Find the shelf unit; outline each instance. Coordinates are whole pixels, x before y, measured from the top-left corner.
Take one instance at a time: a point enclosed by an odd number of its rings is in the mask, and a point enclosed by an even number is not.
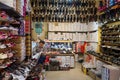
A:
[[[0,53],[4,52],[11,50],[13,51],[15,49],[11,49],[14,47],[9,47],[5,46],[7,47],[2,49],[0,47]],[[9,34],[10,32],[10,30],[0,30],[0,32],[3,32]],[[8,41],[11,39],[6,39],[4,40],[2,40],[2,42],[5,42],[7,40]],[[5,61],[11,58],[6,58],[8,59],[0,59],[4,61]],[[2,68],[3,69],[9,66],[7,66],[8,64],[5,66],[3,67]],[[13,63],[11,60],[10,63],[9,61],[9,65]],[[15,55],[12,56],[15,57]],[[7,53],[3,53],[5,54]],[[1,43],[1,40],[0,41]],[[0,69],[1,69],[1,68],[0,68]]]
[[[59,58],[61,59],[61,66],[59,67],[64,68],[65,68],[65,65],[68,64],[70,65],[70,68],[74,68],[75,66],[75,56],[72,52],[73,48],[72,50],[73,46],[73,41],[69,40],[68,41],[66,40],[53,40],[51,41],[49,40],[44,41],[49,44],[47,45],[51,46],[48,48],[55,49],[58,54],[54,53],[54,50],[50,50],[50,53],[49,50],[47,54],[46,52],[46,55],[52,58],[52,56],[56,56],[54,57]],[[52,46],[53,42],[55,47],[56,46],[60,46],[63,47],[64,45],[65,50],[67,49],[65,48],[70,48],[72,49],[68,52],[66,51],[66,53],[62,53],[60,52],[64,49],[59,48],[59,50],[55,48],[52,47],[53,45]],[[64,66],[63,67],[63,65],[64,65]],[[52,44],[51,44],[51,43],[52,43]],[[67,46],[67,47],[66,47],[66,46]]]
[[[37,22],[41,21],[46,22],[87,22],[96,21],[97,19],[97,14],[96,16],[97,11],[96,4],[95,6],[96,1],[91,1],[85,0],[85,2],[83,1],[84,2],[80,1],[63,1],[57,0],[59,1],[55,0],[52,1],[46,0],[43,1],[31,0],[31,4],[33,12],[32,17],[32,19],[35,23],[35,21]],[[87,4],[87,5],[85,4],[86,2]],[[79,5],[82,4],[84,5]],[[85,16],[82,16],[83,15]]]
[[[74,54],[68,54],[70,53],[62,54],[54,54],[50,53],[52,54],[46,54],[49,56],[74,56]]]
[[[105,63],[111,65],[118,66],[120,66],[112,62],[106,60],[102,60],[104,59],[100,56],[97,56],[93,54],[88,53],[84,53],[87,54],[92,55],[96,57],[96,59],[101,61]],[[103,54],[104,53],[100,53],[98,54]],[[95,53],[97,54],[99,53]]]
[[[56,32],[65,33],[89,33],[87,32],[92,33],[97,31],[98,30],[95,30],[91,31],[47,31],[49,32],[53,32],[58,33]]]
[[[47,56],[52,57],[55,56],[56,58],[61,59],[61,66],[59,67],[64,68],[65,67],[65,65],[69,65],[70,66],[70,68],[75,68],[75,55],[74,54],[69,54],[68,52],[67,54],[52,54],[51,52],[50,54],[46,54]],[[64,66],[63,66],[64,65]]]
[[[119,60],[120,54],[119,55],[120,51],[120,19],[119,21],[120,14],[119,16],[118,12],[114,12],[115,15],[110,19],[112,20],[106,20],[106,23],[103,23],[103,24],[101,28],[101,35],[100,48],[101,56],[102,54],[105,60],[103,60],[103,58],[99,57],[101,58],[97,58],[100,60],[104,62],[110,63],[112,65],[120,66],[120,58]],[[117,10],[117,9],[119,10],[120,5],[120,1],[119,3],[117,3],[111,7],[107,9],[109,10],[107,11],[110,11],[112,14],[112,10]],[[115,16],[116,15],[118,16]]]
[[[64,40],[51,40],[53,41],[50,40],[45,42],[52,42],[63,43],[72,43],[74,41]]]
[[[7,61],[7,63],[5,63],[5,64],[0,66],[0,70],[2,70],[8,67],[13,63],[17,61],[19,62],[21,59],[20,60],[21,56],[20,48],[21,46],[20,45],[22,44],[20,43],[25,44],[20,41],[24,38],[20,39],[21,35],[20,36],[18,32],[16,33],[12,33],[14,30],[7,28],[9,29],[0,29],[0,31],[2,34],[0,35],[5,34],[7,35],[7,38],[3,39],[0,40],[0,43],[4,44],[6,47],[5,49],[0,49],[0,53],[2,53],[6,54],[6,51],[11,51],[9,52],[13,51],[15,52],[15,54],[12,52],[13,56],[9,58],[9,57],[6,59],[2,59],[3,63],[5,61],[6,62]],[[5,11],[8,16],[14,18],[15,20],[19,20],[19,18],[23,17],[18,13],[20,12],[18,12],[11,7],[10,7],[6,5],[1,2],[0,3],[0,11]],[[18,26],[13,26],[13,28],[18,27],[16,28],[20,28],[20,24],[14,24],[13,21],[12,21],[8,19],[4,19],[0,18],[0,23],[4,21],[5,22],[10,22],[8,23],[16,25]],[[15,45],[11,47],[7,47],[6,42],[8,43],[12,42],[16,44]],[[11,39],[11,36],[17,36],[17,38],[12,37]],[[8,63],[9,61],[9,65]],[[13,35],[10,35],[11,34]]]
[[[48,32],[47,30],[48,34],[48,37],[47,35],[49,41],[50,40],[64,40],[62,41],[66,40],[79,41],[95,42],[97,42],[97,38],[95,38],[94,40],[93,36],[97,36],[96,37],[98,36],[98,27],[96,26],[98,26],[96,22],[92,22],[88,24],[82,23],[76,23],[78,22],[72,23],[50,23],[52,22],[48,23]]]

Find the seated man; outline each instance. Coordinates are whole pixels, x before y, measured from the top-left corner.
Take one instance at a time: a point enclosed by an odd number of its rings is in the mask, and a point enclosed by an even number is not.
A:
[[[41,53],[41,54],[38,60],[38,64],[44,64],[46,58],[45,53],[44,55],[45,50],[44,46],[45,42],[41,40],[38,45],[35,46],[33,50],[33,54],[36,54]]]

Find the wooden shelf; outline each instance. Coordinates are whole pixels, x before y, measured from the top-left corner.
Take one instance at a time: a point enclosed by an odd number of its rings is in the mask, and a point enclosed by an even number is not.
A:
[[[8,19],[4,19],[0,18],[0,21],[10,21]]]
[[[110,32],[112,33],[101,34],[104,35],[120,35],[120,32]]]
[[[4,69],[10,66],[5,65],[7,66],[0,66],[0,69]],[[11,62],[13,61],[10,61],[9,65],[13,64],[15,61]]]
[[[46,54],[49,56],[74,56],[74,54],[68,54],[64,53],[66,54]]]
[[[73,41],[76,42],[84,42],[95,43],[99,43],[95,41]]]
[[[74,41],[71,41],[67,40],[69,41],[65,40],[53,40],[51,41],[44,41],[47,42],[55,42],[66,43],[72,43]]]
[[[106,37],[102,37],[102,39],[107,40],[113,41],[114,40],[120,40],[120,38],[111,38],[107,37],[106,39]]]
[[[49,31],[47,32],[52,32],[59,33],[57,32],[66,33],[89,33],[87,32],[92,33],[97,31],[99,30],[95,30],[91,31]]]
[[[97,59],[108,64],[117,66],[120,66],[109,61],[106,61],[92,54],[89,54],[95,56],[96,58]],[[85,53],[88,54],[90,53]],[[102,52],[102,54],[103,54],[103,53]]]
[[[0,31],[11,31],[13,30],[7,29],[0,29]]]
[[[111,62],[107,61],[104,60],[100,58],[95,56],[96,58],[97,59],[106,63],[111,64],[113,64]]]
[[[120,44],[116,43],[112,43],[104,42],[100,42],[102,43],[109,46],[120,46]]]
[[[118,66],[120,67],[119,65],[112,63],[113,62],[106,61],[98,57],[95,58],[101,61],[111,65]]]
[[[120,22],[120,20],[114,20],[116,21],[111,20],[113,21],[109,21],[103,25],[112,24],[118,22]]]
[[[10,47],[9,47],[2,49],[0,47],[0,52],[6,51],[12,48]]]
[[[120,48],[113,46],[102,46],[101,44],[101,47],[112,48],[110,49],[120,50]]]

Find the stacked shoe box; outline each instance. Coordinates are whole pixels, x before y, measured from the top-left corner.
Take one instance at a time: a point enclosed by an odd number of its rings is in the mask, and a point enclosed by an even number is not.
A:
[[[66,56],[66,61],[65,61],[67,66],[71,67],[70,61],[70,57],[72,56]]]
[[[61,57],[61,63],[60,67],[64,67],[65,65],[65,59],[66,61],[65,56],[59,56],[60,59]]]
[[[75,58],[76,57],[72,56],[70,58],[70,67],[73,68],[75,67]]]
[[[120,75],[120,71],[119,67],[108,65],[103,65],[102,72],[102,80],[119,80]]]
[[[21,41],[21,45],[22,49],[21,52],[21,61],[23,61],[25,59],[26,55],[26,48],[25,41],[25,37],[23,37]]]
[[[66,68],[66,67],[70,68],[74,68],[75,66],[75,61],[74,56],[57,56],[57,58],[59,58],[61,63],[60,66],[62,68]]]
[[[16,46],[12,48],[18,51],[17,52],[16,56],[19,56],[20,59],[18,60],[23,61],[24,60],[26,56],[26,52],[25,41],[25,37],[19,36],[19,38],[14,42],[16,42]]]
[[[96,41],[97,43],[98,32],[97,31],[98,27],[97,23],[93,23],[95,22],[87,24],[79,23],[58,23],[57,27],[54,23],[49,23],[48,29],[49,27],[48,32],[48,39],[51,40],[66,40],[81,41]],[[96,36],[96,38],[93,37]]]
[[[23,10],[22,7],[22,2],[23,4],[22,0],[16,0],[16,9],[20,14],[24,13],[21,11]]]
[[[88,75],[94,79],[95,80],[101,80],[102,70],[102,66],[106,64],[105,63],[99,60],[96,60],[96,69],[91,69],[88,71]]]
[[[25,16],[26,6],[27,2],[26,1],[28,0],[16,0],[16,9],[21,15]]]

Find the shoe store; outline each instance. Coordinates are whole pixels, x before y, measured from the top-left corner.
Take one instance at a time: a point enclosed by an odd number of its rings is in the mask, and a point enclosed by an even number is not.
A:
[[[0,0],[0,80],[120,80],[120,0]]]

